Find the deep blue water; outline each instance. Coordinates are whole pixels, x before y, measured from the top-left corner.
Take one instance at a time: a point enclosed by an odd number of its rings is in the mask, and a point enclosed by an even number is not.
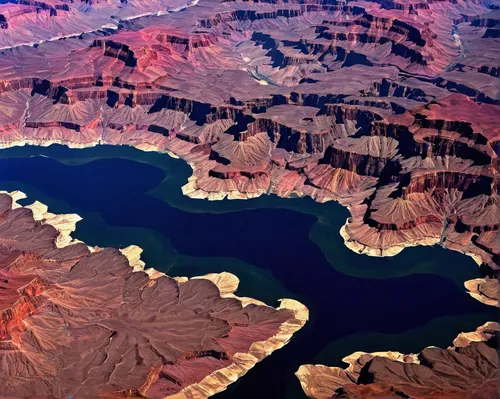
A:
[[[376,279],[353,277],[341,273],[331,266],[320,249],[308,236],[317,219],[312,215],[285,209],[257,209],[226,213],[191,213],[180,210],[147,193],[167,178],[164,171],[152,165],[125,159],[99,159],[82,165],[68,166],[44,157],[0,159],[0,190],[3,184],[21,183],[42,191],[50,198],[65,201],[74,207],[74,212],[81,210],[100,214],[106,225],[118,227],[139,227],[162,234],[180,254],[197,257],[232,257],[251,264],[262,270],[269,269],[293,297],[303,302],[311,311],[311,321],[285,348],[276,352],[252,370],[219,398],[283,398],[302,397],[299,385],[293,374],[301,364],[313,362],[315,356],[331,342],[351,334],[376,332],[380,333],[403,334],[406,330],[418,327],[435,318],[475,314],[487,320],[496,317],[494,311],[471,298],[450,279],[430,274],[416,274],[390,279]],[[473,262],[465,256],[437,248],[413,248],[410,256],[398,256],[390,261],[393,267],[398,267],[399,262],[411,262],[421,255],[440,262],[435,267],[450,267],[459,262],[467,262],[474,268]],[[432,341],[432,334],[415,343],[414,352],[424,345],[449,345],[459,331],[440,332],[439,342]],[[389,262],[385,260],[355,254],[342,245],[336,255],[340,258],[355,258],[359,262]],[[104,236],[79,237],[80,226],[75,235],[92,245],[102,245]],[[259,286],[254,286],[242,294],[259,296]],[[394,347],[378,349],[404,350],[409,348]],[[340,205],[332,204],[341,212],[346,212]],[[48,199],[49,210],[57,211]],[[85,218],[80,224],[85,231]],[[149,248],[144,248],[147,261]]]

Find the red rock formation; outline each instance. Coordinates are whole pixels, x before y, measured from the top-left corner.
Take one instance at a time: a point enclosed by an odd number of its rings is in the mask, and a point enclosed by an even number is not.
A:
[[[306,394],[311,398],[319,399],[340,398],[399,398],[403,397],[422,398],[497,398],[500,393],[497,383],[499,375],[499,355],[497,349],[497,343],[500,327],[498,323],[491,322],[477,328],[476,332],[460,334],[449,349],[430,347],[426,348],[416,355],[406,355],[395,352],[383,352],[370,354],[361,352],[357,352],[343,359],[349,366],[346,370],[318,365],[305,365],[300,367],[296,374]]]
[[[193,198],[252,198],[269,192],[282,196],[310,196],[318,201],[338,200],[352,212],[341,232],[348,246],[361,253],[378,256],[394,255],[407,246],[436,244],[466,253],[495,272],[500,266],[499,206],[500,96],[497,71],[499,14],[493,2],[478,0],[407,1],[397,0],[344,1],[320,0],[277,2],[273,0],[245,1],[204,0],[183,5],[167,0],[129,1],[119,7],[113,2],[86,2],[84,6],[54,0],[46,3],[22,2],[15,7],[38,7],[37,18],[46,17],[44,30],[33,29],[29,41],[37,41],[37,47],[19,46],[28,41],[19,27],[36,25],[31,12],[16,15],[0,33],[0,42],[10,49],[0,54],[0,145],[64,143],[75,148],[102,144],[131,145],[141,149],[170,152],[192,164],[193,175],[182,191]],[[47,15],[51,7],[58,13]]]
[[[287,0],[226,1],[222,0],[74,0],[14,1],[0,5],[0,146],[61,143],[73,147],[113,144],[171,153],[188,161],[194,172],[182,191],[191,198],[250,198],[269,193],[283,196],[309,196],[320,202],[336,200],[349,208],[351,214],[341,232],[348,248],[373,256],[393,256],[408,246],[436,244],[471,255],[491,277],[465,283],[470,295],[488,304],[497,305],[500,262],[500,162],[499,17],[497,0]],[[211,276],[206,280],[173,280],[156,272],[144,273],[133,249],[125,256],[113,249],[91,250],[68,237],[74,218],[67,224],[38,206],[14,209],[9,197],[0,194],[0,312],[0,357],[9,367],[0,382],[0,396],[9,397],[133,394],[156,398],[173,394],[207,396],[220,390],[286,341],[305,319],[287,300],[280,311],[234,297],[234,278]],[[326,395],[387,397],[401,391],[412,396],[494,395],[490,370],[496,359],[487,343],[474,343],[464,348],[425,350],[418,356],[402,357],[408,364],[370,355],[353,358],[352,370],[327,373]],[[456,360],[465,365],[458,376]],[[444,376],[439,366],[452,371]]]
[[[190,279],[169,277],[152,269],[144,270],[139,247],[130,247],[123,250],[91,248],[72,239],[69,235],[78,219],[77,215],[53,215],[40,203],[21,208],[15,201],[19,194],[0,193],[0,361],[2,365],[0,396],[16,398],[86,396],[138,396],[152,398],[177,397],[206,397],[222,390],[273,351],[287,343],[293,333],[302,327],[307,319],[307,308],[295,301],[283,300],[278,310],[250,298],[239,298],[233,294],[239,282],[235,276],[225,273]]]

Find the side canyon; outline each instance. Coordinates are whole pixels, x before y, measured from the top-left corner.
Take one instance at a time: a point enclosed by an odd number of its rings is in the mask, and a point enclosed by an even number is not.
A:
[[[487,305],[498,306],[500,258],[500,4],[499,0],[195,0],[187,3],[180,0],[3,0],[0,5],[0,147],[61,144],[75,149],[103,145],[124,145],[181,158],[191,166],[192,174],[181,188],[184,195],[198,200],[250,199],[269,194],[286,198],[309,197],[318,202],[337,201],[351,213],[339,231],[347,247],[361,255],[393,257],[408,247],[434,244],[472,257],[484,276],[464,283],[470,295]],[[53,352],[54,359],[76,357],[71,341],[84,352],[90,335],[100,337],[102,348],[88,357],[89,362],[42,369],[31,389],[52,389],[52,395],[75,392],[88,381],[99,392],[131,391],[151,398],[201,390],[203,398],[219,391],[281,345],[307,320],[307,310],[295,301],[284,301],[280,311],[234,295],[238,279],[231,275],[211,275],[203,279],[175,280],[153,271],[144,272],[137,251],[95,250],[68,237],[76,219],[53,216],[39,203],[30,208],[15,205],[16,195],[1,194],[3,235],[0,240],[5,282],[0,335],[9,364],[27,364],[10,345],[37,346]],[[299,369],[298,376],[310,397],[344,397],[396,395],[450,397],[471,387],[455,381],[442,385],[433,368],[475,363],[462,375],[479,383],[476,397],[494,397],[492,380],[499,365],[493,349],[499,326],[489,323],[448,349],[426,348],[419,355],[387,354],[352,354],[347,371],[309,365]],[[192,337],[179,347],[159,349],[137,330],[126,333],[131,342],[115,342],[112,332],[129,328],[130,311],[116,304],[126,301],[138,315],[151,308],[159,292],[184,310],[175,316],[190,315]],[[121,353],[120,344],[135,348],[134,377],[123,384],[124,371],[104,367]],[[96,273],[103,273],[96,298],[80,297],[78,305],[64,306],[66,292],[83,292]],[[19,383],[7,378],[0,391],[18,393]],[[140,323],[162,326],[161,313]],[[403,378],[405,373],[422,377],[419,387]],[[212,347],[199,333],[203,327],[210,331]],[[25,317],[34,313],[37,324],[27,328]],[[97,316],[106,318],[108,327],[92,323]],[[68,340],[56,339],[54,325]],[[22,378],[33,376],[33,369],[26,367]],[[95,381],[82,378],[94,369]],[[107,313],[98,309],[104,305],[116,308]]]

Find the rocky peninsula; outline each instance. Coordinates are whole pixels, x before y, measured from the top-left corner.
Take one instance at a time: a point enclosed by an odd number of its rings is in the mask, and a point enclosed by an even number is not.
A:
[[[270,193],[284,197],[309,196],[320,202],[336,200],[349,208],[351,215],[341,232],[349,249],[373,256],[392,256],[408,246],[437,244],[468,254],[495,273],[499,267],[499,184],[500,96],[496,63],[499,13],[490,1],[319,1],[257,2],[207,0],[181,5],[163,0],[143,2],[127,1],[118,7],[112,2],[88,2],[83,6],[56,0],[47,3],[27,2],[5,6],[0,42],[4,49],[0,55],[0,145],[4,147],[27,144],[46,145],[58,143],[77,148],[101,144],[130,145],[144,150],[167,152],[190,163],[194,172],[182,192],[193,198],[223,199],[251,198]],[[34,31],[35,45],[22,36],[22,28],[42,19],[49,29]]]
[[[109,248],[90,247],[70,237],[79,215],[54,215],[39,201],[24,207],[16,202],[25,196],[19,192],[1,192],[0,197],[0,288],[2,292],[0,299],[0,355],[4,375],[0,383],[1,397],[31,398],[35,397],[66,398],[70,396],[98,397],[205,398],[223,390],[243,375],[258,362],[286,344],[308,319],[308,310],[297,301],[286,299],[275,309],[251,298],[240,298],[234,294],[239,282],[236,276],[228,273],[213,274],[189,279],[181,277],[171,278],[151,268],[147,269],[140,259],[141,248],[133,246],[120,250]]]
[[[489,322],[470,333],[461,333],[454,341],[452,346],[446,349],[431,347],[426,348],[417,354],[404,354],[397,352],[385,352],[369,353],[357,352],[343,359],[349,365],[346,369],[316,365],[305,365],[300,367],[296,374],[306,394],[311,398],[319,399],[342,398],[399,398],[403,397],[420,398],[497,398],[499,394],[498,382],[499,374],[499,356],[497,348],[500,329],[500,323]]]
[[[268,193],[286,197],[308,196],[319,202],[337,200],[351,213],[340,232],[348,248],[369,256],[392,256],[413,245],[438,245],[472,256],[486,277],[464,283],[471,296],[489,305],[498,305],[498,272],[500,268],[500,114],[499,57],[500,17],[498,0],[287,0],[103,1],[25,0],[0,5],[0,146],[64,144],[75,149],[103,144],[132,146],[147,151],[167,152],[188,162],[194,172],[182,189],[188,197],[213,200],[254,198]],[[18,207],[8,194],[3,194],[0,236],[5,277],[2,333],[7,363],[35,382],[26,387],[12,373],[0,387],[5,392],[40,393],[58,396],[92,385],[99,392],[130,392],[150,397],[210,395],[220,390],[289,339],[307,318],[307,311],[296,302],[283,301],[279,310],[234,297],[236,278],[226,275],[177,281],[153,271],[143,272],[137,250],[92,249],[69,238],[77,218],[50,215],[43,206]],[[464,394],[491,397],[498,355],[491,346],[498,328],[490,324],[477,334],[485,339],[447,349],[427,348],[418,355],[352,355],[347,371],[306,365],[298,374],[310,396],[337,395],[344,397],[397,395],[451,397]],[[156,335],[173,327],[188,330],[179,343],[168,345]],[[43,356],[59,359],[50,368]],[[446,376],[434,364],[452,371]],[[163,330],[166,314],[170,323]]]

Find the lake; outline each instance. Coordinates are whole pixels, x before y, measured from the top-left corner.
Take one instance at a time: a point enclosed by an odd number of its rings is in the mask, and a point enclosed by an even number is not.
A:
[[[182,195],[181,188],[192,172],[184,161],[162,154],[144,152],[127,147],[102,146],[80,150],[57,146],[44,148],[27,146],[0,151],[0,189],[24,191],[28,196],[26,204],[38,200],[48,205],[52,213],[78,213],[83,218],[73,236],[91,245],[122,247],[135,244],[145,249],[142,258],[148,265],[173,276],[190,276],[229,270],[242,280],[237,294],[258,298],[275,307],[279,298],[288,297],[299,300],[309,308],[311,319],[286,347],[275,352],[217,398],[304,398],[299,382],[293,374],[302,363],[318,363],[341,366],[341,358],[357,350],[372,351],[391,350],[415,353],[428,344],[447,347],[459,332],[472,330],[487,321],[496,319],[496,309],[483,305],[466,294],[462,284],[466,280],[480,276],[478,267],[469,257],[437,247],[408,248],[394,258],[374,258],[352,252],[343,243],[338,231],[348,216],[348,211],[337,203],[318,204],[308,198],[286,199],[270,196],[244,201],[210,201],[190,199]]]

